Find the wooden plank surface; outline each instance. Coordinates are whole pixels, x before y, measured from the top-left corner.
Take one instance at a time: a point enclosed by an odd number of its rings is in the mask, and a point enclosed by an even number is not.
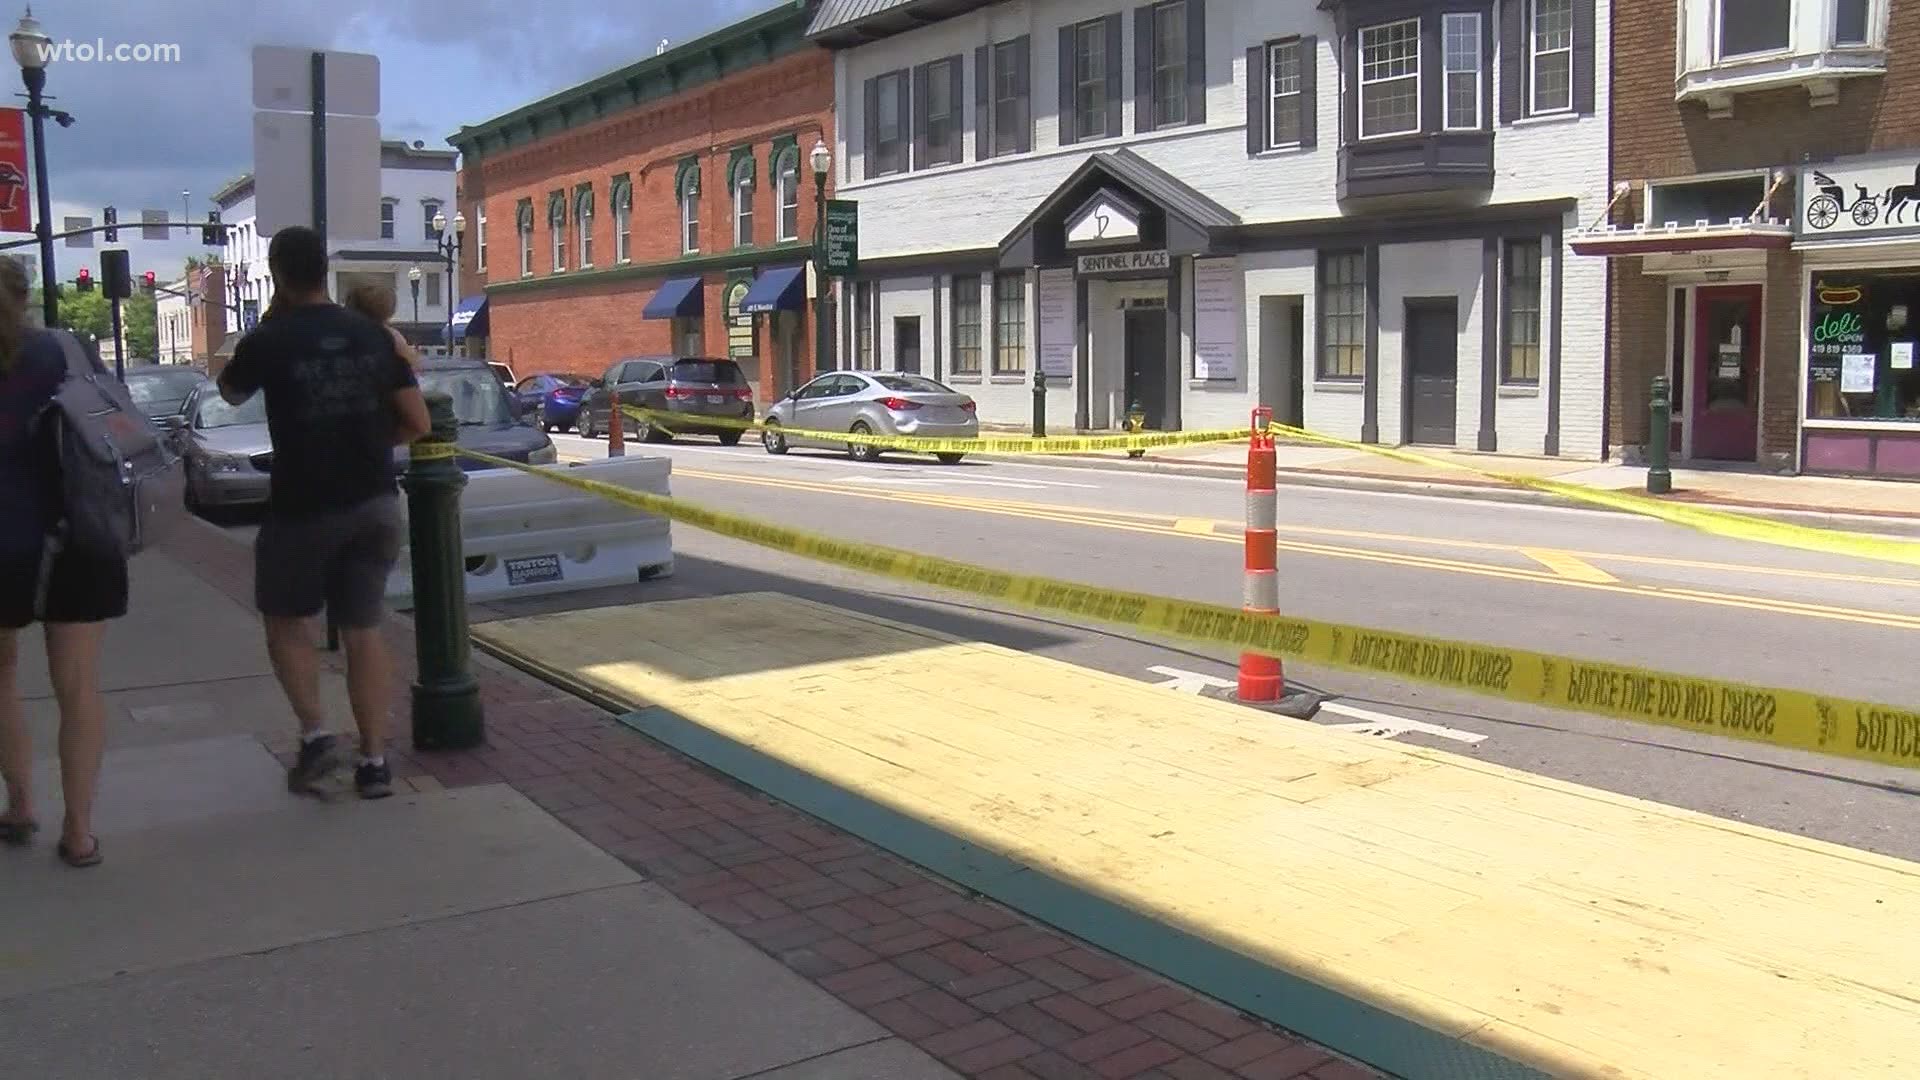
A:
[[[474,632],[489,644],[630,702],[653,704],[833,785],[1184,931],[1555,1075],[1656,1079],[1916,1077],[1920,1062],[1920,866],[1422,749],[1361,737],[775,594],[758,593],[583,611],[484,624]]]

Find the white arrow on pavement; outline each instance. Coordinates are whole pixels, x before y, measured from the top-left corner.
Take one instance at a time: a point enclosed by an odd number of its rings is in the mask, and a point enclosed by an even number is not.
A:
[[[1380,738],[1395,738],[1413,731],[1471,745],[1484,741],[1487,736],[1334,702],[1325,702],[1320,705],[1321,711],[1355,718],[1356,723],[1326,725],[1334,729]]]
[[[1236,686],[1236,682],[1186,670],[1164,666],[1152,666],[1147,669],[1151,672],[1168,677],[1168,680],[1154,685],[1180,692],[1198,695],[1207,688],[1226,688]]]

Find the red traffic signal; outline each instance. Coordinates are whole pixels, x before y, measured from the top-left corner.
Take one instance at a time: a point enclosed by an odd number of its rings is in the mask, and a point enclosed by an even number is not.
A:
[[[76,283],[77,287],[80,291],[91,291],[94,286],[93,280],[90,271],[85,268],[80,268],[77,273]]]
[[[151,291],[155,288],[156,280],[155,272],[150,270],[142,273],[142,286],[146,291]]]

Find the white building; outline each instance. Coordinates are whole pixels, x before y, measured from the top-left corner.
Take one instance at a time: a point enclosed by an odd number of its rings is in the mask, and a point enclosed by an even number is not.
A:
[[[195,355],[188,279],[184,276],[180,279],[161,283],[156,291],[155,313],[157,360],[163,364],[187,364],[193,362]]]
[[[926,371],[975,395],[985,420],[1019,423],[1030,415],[1034,374],[1044,372],[1049,414],[1095,430],[1116,427],[1136,400],[1155,429],[1241,427],[1262,403],[1280,420],[1349,439],[1600,458],[1604,432],[1604,266],[1566,258],[1565,237],[1601,213],[1608,200],[1608,0],[1177,0],[1137,7],[1110,0],[824,0],[810,36],[836,53],[836,196],[859,203],[859,277],[842,293],[843,352],[859,367]]]
[[[414,343],[433,347],[442,340],[457,289],[431,223],[437,212],[451,219],[455,212],[456,151],[425,149],[423,144],[385,141],[381,148],[383,198],[380,217],[380,236],[373,238],[328,238],[331,257],[329,291],[339,300],[356,284],[373,281],[393,288],[397,301],[394,323]],[[231,275],[242,314],[242,328],[250,327],[271,299],[273,289],[266,259],[271,236],[259,233],[255,212],[254,179],[250,173],[231,182],[214,196],[228,234],[223,257]],[[410,272],[420,269],[417,306]]]

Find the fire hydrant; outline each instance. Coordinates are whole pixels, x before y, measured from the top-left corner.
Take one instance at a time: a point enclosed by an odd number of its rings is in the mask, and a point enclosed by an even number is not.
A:
[[[1130,404],[1126,414],[1127,430],[1129,434],[1138,434],[1144,430],[1145,420],[1144,410],[1139,402],[1136,400]],[[1129,458],[1142,458],[1145,452],[1145,448],[1134,448],[1127,451]]]

